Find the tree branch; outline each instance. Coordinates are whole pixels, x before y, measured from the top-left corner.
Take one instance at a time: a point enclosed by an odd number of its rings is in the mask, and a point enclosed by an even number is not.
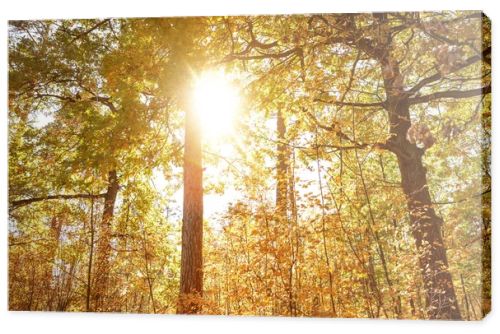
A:
[[[438,92],[427,95],[417,97],[408,99],[408,102],[410,105],[422,103],[429,102],[436,99],[445,98],[452,98],[456,99],[467,98],[478,96],[486,94],[491,93],[491,85],[488,86],[470,90],[462,91],[458,90],[454,90]]]
[[[477,55],[469,58],[464,62],[456,66],[452,67],[451,72],[455,72],[466,67],[483,59],[488,62],[487,59],[488,56],[491,55],[491,47],[487,47],[483,52],[481,56]],[[438,72],[435,74],[422,80],[409,90],[405,93],[409,96],[416,94],[420,89],[429,84],[439,80],[443,78],[442,74]],[[489,63],[491,64],[491,59]]]
[[[383,150],[387,150],[392,151],[386,143],[355,143],[357,144],[349,145],[337,145],[323,144],[314,146],[313,148],[330,148],[334,150],[335,151],[344,151],[356,149],[374,148]]]
[[[228,62],[234,60],[248,60],[271,59],[279,59],[288,57],[292,55],[301,53],[301,49],[297,47],[296,48],[290,49],[282,52],[276,53],[263,53],[256,55],[246,55],[248,52],[232,54],[226,56],[221,62]],[[252,49],[250,48],[249,52]]]
[[[62,194],[56,195],[52,195],[40,197],[36,197],[32,198],[13,201],[11,202],[9,211],[13,212],[12,211],[19,208],[23,206],[29,205],[37,202],[49,200],[56,200],[79,199],[89,199],[104,198],[106,194],[102,193],[103,194],[78,194],[66,195]]]
[[[106,19],[96,23],[96,24],[87,30],[82,32],[72,39],[69,43],[70,44],[74,43],[75,41],[87,35],[102,25],[110,21],[112,19]]]
[[[324,130],[335,133],[338,137],[347,141],[353,145],[334,145],[328,144],[316,145],[315,148],[322,147],[327,148],[331,148],[337,151],[342,151],[354,149],[362,149],[370,147],[381,149],[391,150],[388,143],[362,143],[355,141],[343,132],[341,130],[339,125],[334,121],[331,126],[328,126],[320,123],[316,117],[308,110],[305,108],[303,108],[303,112],[304,112],[312,119],[316,126]]]
[[[110,98],[106,96],[97,96],[97,95],[87,99],[83,100],[78,98],[79,97],[66,96],[54,94],[36,93],[35,97],[37,98],[48,97],[56,98],[63,101],[67,101],[72,103],[81,102],[97,102],[102,104],[109,108],[112,112],[116,113],[118,111],[117,110],[113,103],[112,103]]]
[[[461,203],[469,200],[474,198],[481,197],[489,193],[491,193],[491,189],[487,189],[483,191],[484,192],[474,194],[469,197],[467,197],[452,201],[434,202],[432,203],[435,205],[445,205]]]
[[[346,102],[331,100],[325,100],[320,98],[316,98],[312,101],[321,103],[342,106],[348,106],[353,107],[368,108],[379,107],[383,107],[385,106],[385,102],[378,102],[366,103],[350,102]]]

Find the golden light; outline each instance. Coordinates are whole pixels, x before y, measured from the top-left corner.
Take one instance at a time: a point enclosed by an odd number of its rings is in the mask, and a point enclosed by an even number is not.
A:
[[[240,106],[240,98],[239,91],[230,78],[223,70],[217,71],[208,71],[203,73],[197,78],[194,88],[193,97],[194,107],[200,118],[203,134],[206,139],[211,139],[227,135],[231,133],[235,119],[236,114]]]

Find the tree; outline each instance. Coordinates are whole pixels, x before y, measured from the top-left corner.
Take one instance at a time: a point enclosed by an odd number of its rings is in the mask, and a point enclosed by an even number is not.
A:
[[[188,107],[186,111],[186,120],[184,150],[184,188],[183,211],[182,238],[181,278],[180,293],[180,301],[178,313],[195,313],[199,312],[201,308],[200,301],[202,297],[203,285],[203,257],[202,253],[203,227],[203,199],[201,141],[201,133],[200,122],[198,117],[193,109]]]

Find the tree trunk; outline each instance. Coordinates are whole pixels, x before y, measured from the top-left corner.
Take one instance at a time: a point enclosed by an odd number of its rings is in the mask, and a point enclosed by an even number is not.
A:
[[[203,194],[202,175],[201,136],[199,119],[192,108],[188,108],[186,113],[184,159],[184,188],[183,211],[181,264],[180,292],[177,313],[196,313],[200,312],[202,307],[201,300],[203,293],[203,266],[202,252],[203,224]]]
[[[425,151],[407,140],[407,133],[411,125],[411,121],[408,98],[404,88],[404,78],[400,70],[398,62],[391,53],[391,37],[386,20],[386,14],[373,14],[380,23],[379,36],[379,43],[383,47],[376,51],[379,59],[387,98],[385,107],[388,112],[391,136],[387,142],[388,149],[396,154],[400,171],[402,188],[406,197],[412,231],[419,257],[419,262],[425,289],[429,319],[451,319],[462,320],[459,309],[451,275],[448,269],[448,262],[442,232],[443,220],[437,216],[432,204],[422,157]]]
[[[97,247],[96,271],[94,279],[93,299],[95,311],[105,311],[105,300],[107,292],[109,276],[110,261],[111,245],[110,246],[112,227],[111,225],[114,213],[114,208],[119,188],[119,185],[116,170],[113,170],[108,173],[108,186],[107,191],[104,197],[104,207],[99,234],[99,241]]]
[[[322,241],[324,256],[326,261],[326,265],[328,269],[329,295],[331,311],[331,315],[334,317],[337,317],[337,313],[336,309],[334,296],[333,281],[333,271],[327,245],[327,239],[326,230],[327,230],[325,218],[326,217],[325,204],[322,181],[319,149],[318,140],[318,134],[316,129],[315,141],[316,145],[316,164],[318,181],[320,193],[321,207],[321,229]]]
[[[87,273],[86,301],[86,313],[91,311],[92,281],[92,270],[93,266],[94,246],[95,239],[94,216],[94,199],[91,200],[90,223],[90,233],[88,262]]]
[[[484,318],[491,310],[491,284],[492,280],[491,271],[491,191],[487,191],[482,198],[482,214],[483,218],[482,231],[482,262],[482,279],[481,298],[482,302],[481,309],[481,314]],[[483,189],[491,189],[490,167],[486,157],[488,156],[490,152],[488,152],[483,159],[483,163],[486,169],[483,173]]]
[[[436,215],[431,199],[426,176],[426,169],[423,164],[422,158],[425,151],[408,141],[406,137],[407,132],[411,125],[408,102],[403,98],[389,94],[388,101],[388,107],[390,124],[391,138],[388,142],[390,149],[396,154],[400,171],[402,188],[406,197],[413,234],[419,254],[419,261],[426,292],[426,301],[428,309],[428,314],[431,319],[461,319],[460,313],[451,275],[448,269],[448,262],[442,234],[443,220]],[[391,83],[386,81],[386,86],[392,87],[392,92],[396,91]],[[394,72],[399,73],[397,66]]]
[[[410,154],[397,156],[401,174],[403,190],[407,198],[407,204],[409,211],[413,234],[419,254],[420,267],[422,272],[426,294],[426,300],[429,311],[429,318],[434,319],[461,319],[456,296],[451,275],[448,270],[448,262],[441,229],[443,222],[441,218],[437,216],[433,208],[428,188],[426,176],[426,170],[422,162],[422,154],[417,147],[408,148],[403,150]]]
[[[276,211],[281,220],[286,218],[287,208],[287,203],[288,177],[287,173],[288,169],[288,157],[287,146],[285,142],[286,127],[284,119],[281,111],[278,111],[277,114],[277,155],[276,178]]]
[[[289,315],[296,316],[296,304],[294,288],[294,272],[296,260],[294,246],[292,220],[288,220],[289,196],[289,183],[293,182],[290,178],[290,154],[286,140],[286,126],[284,117],[282,112],[279,109],[277,113],[276,132],[277,136],[276,159],[277,157],[276,166],[276,219],[279,231],[284,231],[283,227],[287,227],[288,243],[288,252],[290,255],[289,261],[282,261],[286,263],[277,263],[279,267],[287,267],[288,276],[286,280],[287,306]],[[279,258],[278,261],[280,262],[284,259]],[[292,193],[290,196],[294,196]]]

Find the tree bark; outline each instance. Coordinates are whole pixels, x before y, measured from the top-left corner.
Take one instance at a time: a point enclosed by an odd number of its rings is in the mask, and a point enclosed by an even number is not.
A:
[[[426,176],[426,170],[422,162],[422,153],[413,145],[403,151],[413,152],[409,155],[397,155],[402,181],[403,190],[406,195],[412,229],[419,255],[420,266],[426,291],[426,300],[429,311],[429,318],[434,319],[461,319],[460,313],[451,275],[448,269],[448,262],[442,232],[443,220],[437,216],[433,208],[428,188]]]
[[[186,112],[184,159],[184,188],[183,211],[182,239],[180,292],[177,313],[186,313],[190,314],[200,312],[202,307],[201,303],[201,299],[203,295],[203,261],[202,257],[203,223],[203,197],[201,141],[200,121],[194,110],[189,107]]]
[[[90,233],[88,263],[87,270],[86,303],[86,313],[91,311],[92,281],[92,273],[93,263],[95,235],[94,220],[94,202],[93,198],[91,202],[90,219]]]
[[[288,179],[288,157],[287,146],[285,142],[286,126],[281,110],[277,111],[277,122],[276,126],[277,132],[277,154],[276,177],[276,207],[277,215],[282,219],[286,218],[287,210],[287,201]]]
[[[426,175],[427,171],[423,164],[423,155],[425,151],[407,140],[407,131],[411,127],[410,102],[403,85],[404,79],[399,67],[398,61],[393,57],[391,47],[392,39],[387,21],[386,14],[374,14],[375,19],[379,21],[379,48],[374,52],[380,63],[386,95],[386,101],[384,106],[388,112],[391,136],[387,142],[387,148],[396,155],[401,176],[402,189],[406,197],[412,231],[419,257],[419,263],[425,289],[428,313],[429,319],[449,319],[462,320],[451,275],[448,269],[448,262],[442,232],[443,221],[435,212],[431,199]]]
[[[461,319],[460,313],[451,275],[448,269],[448,262],[442,232],[443,220],[437,216],[433,207],[430,194],[426,175],[427,171],[423,164],[423,155],[426,151],[407,141],[406,134],[411,125],[408,99],[400,94],[402,87],[398,87],[395,82],[402,82],[398,64],[388,56],[384,56],[381,63],[382,67],[391,68],[390,72],[393,76],[383,76],[387,94],[387,107],[389,115],[391,137],[388,142],[389,148],[396,154],[400,171],[402,188],[406,197],[412,229],[412,233],[419,253],[419,261],[426,292],[426,301],[428,309],[428,314],[431,319]]]
[[[119,185],[116,170],[113,170],[108,173],[108,187],[104,197],[104,206],[99,233],[99,239],[97,247],[96,271],[94,276],[93,301],[95,311],[106,311],[105,304],[105,300],[107,293],[108,283],[109,277],[111,245],[112,221],[114,214],[114,209],[119,187]]]
[[[281,110],[278,110],[276,124],[277,143],[276,152],[276,200],[275,204],[276,212],[276,221],[279,225],[277,230],[284,231],[283,227],[287,227],[289,260],[284,263],[278,263],[278,267],[286,266],[288,274],[286,281],[286,287],[288,311],[289,315],[296,316],[297,310],[297,302],[295,297],[294,284],[294,270],[296,270],[296,253],[294,242],[293,224],[297,224],[295,218],[288,219],[288,210],[290,206],[295,204],[295,198],[293,193],[294,189],[289,187],[293,185],[292,173],[290,171],[290,151],[286,139],[286,126],[285,119]],[[292,212],[294,218],[296,215],[296,208],[292,207]],[[280,257],[277,261],[283,261]]]

